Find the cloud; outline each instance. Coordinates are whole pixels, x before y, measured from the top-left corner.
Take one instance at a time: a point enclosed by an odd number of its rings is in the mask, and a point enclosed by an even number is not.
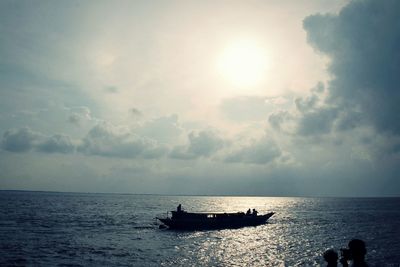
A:
[[[81,117],[78,114],[74,113],[72,114],[68,117],[68,122],[70,122],[71,123],[79,126],[81,121]]]
[[[23,128],[7,130],[4,134],[1,144],[3,149],[7,151],[14,152],[27,152],[33,150],[46,153],[70,153],[74,151],[75,147],[69,136],[57,134],[52,136],[46,136],[41,133],[33,131],[27,127]]]
[[[319,97],[315,94],[313,94],[305,98],[296,98],[295,101],[296,108],[302,113],[306,113],[312,111],[316,106],[319,100]]]
[[[173,115],[160,117],[146,122],[142,126],[138,131],[140,135],[148,137],[162,143],[171,143],[175,142],[180,136],[184,132],[180,125],[178,121],[178,116],[175,114],[171,114]]]
[[[4,150],[12,152],[23,152],[36,151],[46,153],[72,153],[76,151],[83,154],[107,157],[128,158],[139,158],[150,159],[159,158],[168,153],[168,147],[149,137],[142,136],[135,132],[125,127],[121,127],[115,126],[109,123],[104,122],[94,126],[79,142],[73,142],[69,136],[60,134],[56,134],[51,136],[47,136],[39,132],[32,131],[30,128],[11,129],[6,131],[1,142],[1,146]],[[188,134],[188,144],[184,146],[176,146],[169,154],[171,158],[182,159],[195,159],[201,157],[209,157],[223,147],[226,142],[215,133],[209,130],[203,131],[193,131]]]
[[[4,134],[1,142],[1,146],[4,150],[12,152],[23,152],[36,151],[46,153],[64,153],[62,154],[72,153],[76,151],[88,155],[94,155],[108,157],[131,158],[143,158],[150,159],[162,157],[167,151],[166,147],[161,145],[155,140],[145,137],[140,136],[123,127],[116,127],[107,123],[102,123],[93,127],[82,140],[78,141],[79,145],[76,145],[77,142],[73,142],[69,136],[61,134],[56,134],[51,136],[47,136],[41,133],[33,131],[27,127],[18,129],[13,129],[7,130]]]
[[[279,131],[287,132],[291,131],[290,122],[293,121],[293,117],[291,113],[289,111],[285,110],[278,110],[278,111],[271,113],[268,117],[268,121],[272,128]]]
[[[107,123],[103,123],[97,125],[91,129],[87,135],[83,138],[82,143],[78,148],[79,152],[89,155],[95,155],[109,157],[132,158],[140,157],[141,158],[159,158],[165,154],[166,150],[163,146],[159,145],[157,141],[149,138],[140,136],[132,132],[125,128],[117,127]]]
[[[42,137],[42,135],[29,129],[28,127],[23,127],[25,128],[7,130],[3,135],[2,144],[2,149],[12,152],[25,152],[29,151],[36,146],[39,141]]]
[[[295,113],[282,114],[286,116],[276,117],[278,118],[270,117],[269,121],[273,123],[276,121],[282,124],[285,121],[295,120],[295,133],[304,136],[312,136],[316,135],[329,134],[334,127],[334,124],[338,117],[339,112],[339,108],[335,105],[326,102],[326,95],[323,94],[325,90],[324,86],[320,81],[317,85],[310,89],[310,93],[308,96],[296,98],[294,102],[296,109]],[[346,122],[343,120],[339,127],[345,127]],[[346,115],[342,115],[342,119],[344,119]]]
[[[301,117],[300,117],[298,125],[297,133],[304,135],[312,135],[329,134],[331,131],[333,122],[336,118],[338,113],[338,109],[328,108],[320,108],[314,111],[308,113]]]
[[[215,133],[209,130],[205,130],[201,131],[193,131],[188,134],[188,138],[189,142],[186,146],[177,146],[170,152],[170,157],[178,159],[194,159],[200,157],[208,157],[219,150],[225,145],[225,141]]]
[[[244,146],[237,150],[227,155],[224,162],[235,163],[239,163],[262,164],[267,164],[280,157],[282,153],[280,149],[275,142],[264,137],[261,140],[255,141],[246,146]]]
[[[357,111],[352,111],[346,110],[348,111],[339,111],[337,115],[337,119],[334,126],[336,130],[340,131],[344,131],[353,129],[357,127],[358,125],[362,124],[364,120],[363,115],[361,112]]]
[[[326,135],[334,131],[344,131],[353,129],[361,125],[364,120],[361,112],[356,109],[343,109],[340,105],[332,103],[326,101],[326,95],[324,95],[324,87],[322,83],[318,83],[316,86],[310,89],[310,94],[303,97],[299,97],[294,100],[295,110],[279,110],[272,113],[268,116],[268,121],[272,128],[286,134],[297,134],[303,136],[311,136]]]
[[[41,152],[52,153],[71,153],[75,150],[75,146],[71,140],[69,136],[58,134],[52,136],[47,138],[37,145],[36,149]]]
[[[304,28],[307,32],[308,42],[318,51],[331,57],[329,70],[333,78],[328,87],[329,95],[326,103],[337,106],[342,112],[346,112],[345,119],[337,129],[346,129],[356,126],[357,117],[364,117],[358,124],[369,123],[379,132],[389,133],[399,135],[400,131],[400,78],[400,26],[399,22],[400,12],[400,1],[392,0],[382,1],[367,0],[363,1],[353,1],[341,10],[338,15],[326,15],[318,14],[307,17],[304,21]],[[322,117],[328,117],[331,123],[335,112],[321,109]],[[326,132],[330,127],[324,123],[322,132]]]
[[[70,112],[71,113],[68,118],[68,122],[69,122],[78,126],[84,121],[91,120],[92,118],[91,114],[91,110],[88,107],[84,106],[78,106],[80,107],[75,107],[67,108]]]
[[[221,138],[215,133],[211,131],[201,131],[199,132],[192,132],[189,134],[189,138],[190,144],[188,150],[189,153],[201,156],[208,156],[215,152],[221,148],[223,147],[224,142],[225,141]]]

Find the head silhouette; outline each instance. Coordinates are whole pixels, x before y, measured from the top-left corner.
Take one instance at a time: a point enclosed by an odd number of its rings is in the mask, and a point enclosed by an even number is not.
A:
[[[332,249],[329,249],[324,252],[323,256],[325,260],[328,264],[336,264],[338,259],[338,255],[336,251]]]
[[[351,253],[354,261],[364,261],[364,258],[367,251],[366,250],[365,242],[359,239],[353,239],[349,242],[348,246]]]

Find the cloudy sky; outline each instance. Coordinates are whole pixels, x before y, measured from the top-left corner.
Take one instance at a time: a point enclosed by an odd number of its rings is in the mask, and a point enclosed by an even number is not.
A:
[[[329,0],[203,1],[15,1],[2,0],[0,4],[0,189],[102,192],[295,196],[400,196],[400,0],[333,1]]]

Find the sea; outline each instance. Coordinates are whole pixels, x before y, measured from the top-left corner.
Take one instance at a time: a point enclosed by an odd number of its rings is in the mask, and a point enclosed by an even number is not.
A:
[[[326,266],[322,256],[326,249],[333,248],[339,252],[339,248],[345,248],[351,239],[356,238],[364,240],[367,246],[367,261],[370,266],[400,266],[400,198],[309,198],[287,197],[185,196],[116,194],[68,193],[14,191],[0,191],[0,266]],[[160,228],[155,216],[165,216],[167,211],[174,210],[180,203],[186,211],[217,212],[237,212],[255,208],[259,213],[276,212],[265,225],[235,229],[196,231],[177,231]]]

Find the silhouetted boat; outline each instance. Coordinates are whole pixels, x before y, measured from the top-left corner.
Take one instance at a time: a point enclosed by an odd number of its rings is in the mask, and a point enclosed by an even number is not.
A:
[[[244,212],[230,213],[195,213],[183,211],[171,211],[172,216],[168,216],[164,218],[156,218],[171,229],[195,230],[210,229],[237,228],[249,226],[255,226],[265,224],[270,217],[275,213],[271,212],[263,215],[251,214],[245,214]]]

